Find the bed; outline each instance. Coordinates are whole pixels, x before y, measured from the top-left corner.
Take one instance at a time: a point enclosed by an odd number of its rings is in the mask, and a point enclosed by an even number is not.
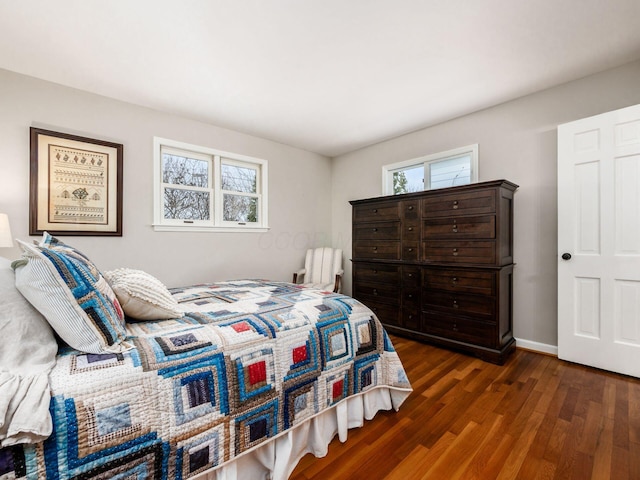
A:
[[[345,442],[348,429],[361,426],[381,410],[398,409],[412,389],[390,339],[372,311],[351,297],[283,282],[249,279],[167,289],[156,278],[138,270],[120,269],[102,274],[84,254],[46,234],[38,245],[21,244],[24,254],[10,269],[8,260],[0,263],[0,332],[3,346],[0,355],[0,479],[20,478],[177,479],[287,478],[305,453],[323,456],[336,433]]]

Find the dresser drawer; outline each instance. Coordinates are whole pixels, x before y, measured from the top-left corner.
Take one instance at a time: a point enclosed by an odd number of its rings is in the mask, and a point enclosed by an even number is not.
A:
[[[423,259],[429,262],[450,263],[457,263],[480,264],[484,265],[495,264],[495,243],[492,241],[427,241],[423,243]]]
[[[357,282],[353,287],[353,296],[360,301],[366,304],[383,304],[398,307],[400,306],[400,291],[398,285],[392,284],[377,284],[361,283]]]
[[[497,334],[495,325],[490,323],[463,318],[445,314],[435,311],[423,311],[421,317],[421,330],[422,332],[451,339],[491,348],[496,348],[497,340]]]
[[[378,319],[384,324],[398,326],[401,324],[401,310],[397,307],[382,303],[373,301],[363,302],[366,306],[371,309]]]
[[[402,241],[420,241],[420,225],[417,221],[416,223],[407,224],[403,224],[402,229]]]
[[[417,261],[419,257],[419,242],[402,242],[402,259],[406,261]]]
[[[420,287],[421,271],[420,267],[410,266],[402,266],[402,284],[403,288]]]
[[[445,293],[441,291],[423,288],[422,293],[422,306],[423,310],[436,310],[448,313],[452,315],[460,315],[476,317],[480,318],[485,317],[490,320],[495,317],[495,298],[490,296],[466,294]]]
[[[400,222],[385,222],[383,223],[370,223],[358,224],[354,226],[354,240],[400,240]]]
[[[402,297],[402,307],[416,311],[420,309],[420,288],[404,288],[401,295]]]
[[[496,231],[495,216],[491,215],[483,216],[456,217],[429,219],[423,221],[423,239],[473,239],[477,238],[488,239],[494,239],[496,235]]]
[[[482,191],[461,193],[442,195],[434,195],[422,200],[422,218],[428,218],[441,217],[455,215],[471,215],[495,213],[496,209],[495,190],[484,190]]]
[[[399,202],[381,202],[379,203],[370,203],[366,205],[358,205],[353,207],[353,220],[357,223],[384,220],[400,220],[399,207]]]
[[[420,331],[420,313],[419,309],[403,308],[401,316],[402,318],[402,327],[411,330],[416,331]]]
[[[401,210],[404,223],[415,222],[416,224],[419,223],[419,217],[420,219],[419,210],[420,205],[419,200],[412,200],[410,201],[403,201],[401,204]]]
[[[362,240],[354,242],[353,253],[355,258],[383,259],[392,260],[399,260],[401,256],[401,246],[399,241],[389,241]]]
[[[354,263],[353,268],[353,277],[355,282],[362,283],[384,283],[396,285],[399,285],[401,277],[400,274],[401,267],[397,265],[371,264],[365,263]]]
[[[436,269],[430,268],[424,270],[423,284],[425,288],[455,292],[468,293],[472,293],[492,296],[496,294],[495,290],[496,276],[494,272],[480,272],[465,270],[443,269]]]

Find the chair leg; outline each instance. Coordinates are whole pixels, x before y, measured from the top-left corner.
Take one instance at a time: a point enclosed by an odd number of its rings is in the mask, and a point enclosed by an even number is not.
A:
[[[335,280],[333,292],[336,293],[338,293],[340,289],[341,276],[340,275],[336,275]]]

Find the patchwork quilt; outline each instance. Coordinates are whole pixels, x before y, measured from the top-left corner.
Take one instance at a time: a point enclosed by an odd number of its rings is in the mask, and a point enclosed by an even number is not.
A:
[[[98,355],[81,353],[67,347],[60,350],[50,381],[52,396],[50,408],[54,426],[53,434],[43,443],[0,449],[0,478],[97,479],[151,478],[184,479],[225,463],[350,397],[380,387],[407,390],[411,388],[399,359],[384,329],[370,310],[351,297],[279,282],[245,280],[202,285],[170,290],[187,315],[178,319],[127,323],[128,338],[136,347],[124,353]]]

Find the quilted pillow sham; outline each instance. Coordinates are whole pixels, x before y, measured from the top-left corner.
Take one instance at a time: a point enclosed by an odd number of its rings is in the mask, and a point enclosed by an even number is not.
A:
[[[113,290],[127,317],[138,320],[150,320],[179,318],[184,316],[177,302],[163,283],[152,275],[140,270],[121,268],[111,271],[105,272],[104,275]]]
[[[47,320],[60,337],[72,347],[86,353],[119,353],[132,347],[125,341],[126,334],[122,309],[112,289],[96,267],[88,258],[76,249],[65,244],[45,232],[42,242],[38,245],[31,245],[17,240],[23,251],[22,259],[14,263],[17,288],[22,294]]]

